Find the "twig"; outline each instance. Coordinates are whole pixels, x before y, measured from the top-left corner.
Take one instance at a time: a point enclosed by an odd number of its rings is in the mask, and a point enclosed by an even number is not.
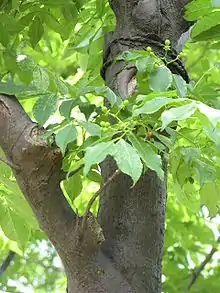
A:
[[[2,264],[0,268],[0,278],[1,278],[3,274],[7,269],[9,266],[15,255],[15,252],[14,252],[10,250],[7,257],[6,258]]]
[[[93,195],[88,204],[85,212],[83,216],[81,227],[82,231],[84,231],[87,217],[88,217],[88,215],[92,206],[99,194],[101,194],[105,189],[117,176],[120,172],[120,171],[118,168],[109,179],[104,183],[102,187],[100,187],[100,189]]]
[[[0,158],[1,163],[2,162],[13,169],[17,170],[18,171],[22,170],[20,169],[22,168],[18,166],[13,164],[12,162],[8,161],[8,160],[1,157]]]
[[[192,276],[190,281],[188,285],[188,290],[190,290],[190,289],[196,281],[200,275],[201,273],[204,269],[206,265],[211,259],[215,252],[217,252],[218,249],[215,247],[213,247],[209,253],[207,255],[205,259],[196,270],[193,274],[193,276]],[[217,244],[219,244],[220,242],[220,235],[217,241]]]

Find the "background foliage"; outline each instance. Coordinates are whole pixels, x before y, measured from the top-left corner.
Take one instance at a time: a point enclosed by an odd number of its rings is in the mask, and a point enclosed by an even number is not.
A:
[[[105,86],[100,74],[102,62],[103,37],[106,32],[114,30],[115,18],[106,0],[41,0],[7,1],[1,0],[0,5],[0,93],[15,94],[31,118],[49,129],[45,135],[50,143],[51,133],[56,133],[56,142],[64,154],[63,169],[68,173],[67,179],[61,182],[64,193],[73,209],[77,209],[80,214],[84,212],[89,199],[103,181],[97,164],[108,155],[112,155],[122,171],[130,176],[135,184],[144,169],[154,169],[162,179],[161,153],[169,160],[167,218],[163,265],[163,278],[164,292],[186,292],[194,269],[200,264],[212,247],[216,247],[219,234],[220,176],[219,162],[220,124],[219,82],[220,78],[220,0],[194,0],[186,7],[186,19],[192,21],[198,20],[192,29],[190,42],[185,46],[184,53],[180,55],[186,65],[191,81],[187,86],[182,78],[171,74],[166,65],[175,60],[167,60],[166,54],[169,50],[169,42],[165,42],[163,62],[154,55],[148,47],[145,51],[126,53],[118,57],[128,63],[135,63],[138,69],[137,80],[138,91],[128,101],[124,101]],[[0,264],[4,260],[10,250],[15,251],[16,255],[12,264],[0,279],[0,289],[6,292],[65,292],[65,279],[62,267],[53,248],[39,228],[31,211],[17,185],[9,168],[1,162],[0,170]],[[220,276],[219,256],[217,252],[192,288],[190,292],[218,292],[220,288],[218,280]],[[104,97],[109,101],[110,110],[103,106]],[[110,127],[109,114],[117,123]],[[97,200],[92,210],[97,213]],[[164,128],[170,136],[164,135]]]

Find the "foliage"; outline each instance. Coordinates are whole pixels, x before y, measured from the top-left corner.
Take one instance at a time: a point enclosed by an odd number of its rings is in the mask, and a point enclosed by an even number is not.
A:
[[[181,77],[171,73],[167,66],[171,61],[166,59],[166,52],[170,50],[168,40],[164,46],[164,58],[158,59],[150,49],[139,51],[126,52],[117,58],[136,65],[137,69],[137,91],[124,101],[106,86],[100,76],[102,60],[103,37],[105,33],[114,29],[115,19],[106,1],[84,0],[40,0],[36,1],[25,0],[23,1],[0,1],[0,59],[1,73],[0,92],[17,96],[29,115],[42,126],[47,127],[48,131],[45,136],[49,143],[51,134],[56,133],[56,142],[63,154],[63,170],[67,173],[67,177],[61,184],[65,195],[72,207],[82,214],[85,210],[89,199],[102,182],[99,165],[109,154],[114,158],[120,170],[131,177],[134,186],[144,170],[153,169],[163,181],[164,175],[161,158],[169,161],[167,225],[164,254],[164,291],[170,293],[184,290],[191,276],[191,270],[201,262],[209,247],[215,245],[215,238],[213,234],[217,229],[216,217],[220,204],[220,115],[219,92],[220,68],[219,60],[220,34],[220,0],[195,0],[186,6],[186,19],[192,21],[199,19],[192,29],[192,41],[178,58],[183,58],[192,81],[188,85]],[[17,186],[13,175],[7,166],[0,163],[0,248],[2,261],[10,248],[20,255],[19,261],[15,257],[14,264],[2,281],[2,289],[17,293],[19,289],[10,287],[8,280],[13,279],[24,284],[36,284],[34,292],[61,292],[65,285],[65,281],[55,286],[53,280],[62,280],[62,272],[54,266],[53,273],[46,269],[53,264],[54,253],[51,248],[48,254],[46,268],[42,253],[37,257],[36,252],[43,236],[30,209]],[[216,260],[211,262],[191,292],[216,292],[220,289],[217,281],[220,273]],[[110,104],[109,109],[102,105],[105,98]],[[39,261],[37,277],[33,267]],[[93,213],[97,212],[97,200],[93,206]],[[47,279],[39,278],[46,273]],[[26,279],[18,280],[21,275]]]

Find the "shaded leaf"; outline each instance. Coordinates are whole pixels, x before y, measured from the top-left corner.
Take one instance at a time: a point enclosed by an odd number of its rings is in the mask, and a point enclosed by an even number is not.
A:
[[[211,183],[215,181],[216,179],[216,172],[215,168],[211,165],[204,162],[198,159],[195,159],[193,163],[193,165],[196,171],[200,184],[201,188],[204,184],[209,183]]]
[[[49,76],[45,70],[42,67],[38,66],[37,66],[34,71],[33,74],[33,85],[38,89],[42,91],[46,91],[48,89],[50,82]]]
[[[44,94],[46,95],[41,95],[40,97],[35,104],[33,109],[33,113],[35,118],[40,125],[43,126],[45,122],[49,119],[51,115],[55,113],[57,109],[57,104],[58,100],[56,95],[52,94]]]
[[[151,145],[139,138],[133,135],[132,134],[129,138],[129,140],[137,151],[147,168],[151,168],[150,169],[155,171],[161,179],[162,181],[164,178],[164,173],[162,169],[162,164],[161,157],[158,155],[156,153]]]
[[[114,153],[114,144],[113,142],[109,142],[105,143],[103,142],[91,147],[87,147],[84,159],[85,164],[84,171],[84,175],[85,177],[88,173],[92,165],[97,164],[98,164],[103,161],[106,157],[108,155],[112,155],[110,154]]]
[[[83,187],[82,182],[81,176],[79,174],[75,174],[74,176],[69,177],[63,181],[63,184],[66,191],[71,201],[72,203],[76,197],[81,193]]]
[[[156,92],[160,92],[168,90],[172,83],[172,74],[170,70],[166,67],[164,66],[160,66],[152,72],[149,82],[151,90],[155,91]]]
[[[31,44],[34,49],[42,37],[44,32],[44,27],[43,27],[41,19],[37,16],[36,16],[31,25],[29,31],[29,35]]]
[[[66,148],[68,144],[69,143],[75,141],[77,137],[77,132],[75,127],[74,124],[69,124],[71,125],[67,125],[61,130],[57,133],[55,138],[57,146],[60,148],[63,155],[65,154]]]
[[[173,73],[173,77],[174,81],[178,94],[180,98],[185,98],[185,97],[187,93],[187,86],[186,82],[181,76],[174,74]]]

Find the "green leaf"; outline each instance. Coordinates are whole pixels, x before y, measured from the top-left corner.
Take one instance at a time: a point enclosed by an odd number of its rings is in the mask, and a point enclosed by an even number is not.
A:
[[[50,82],[49,76],[45,70],[42,67],[38,66],[37,66],[34,71],[33,74],[33,85],[38,89],[42,91],[46,91],[48,89]]]
[[[192,173],[190,167],[183,162],[184,163],[180,163],[176,172],[176,179],[181,186],[181,187],[186,183],[190,180],[189,179],[192,175]]]
[[[172,108],[168,110],[163,112],[161,117],[162,121],[162,130],[164,130],[167,126],[170,123],[174,121],[178,121],[187,119],[188,118],[192,115],[193,115],[197,108],[196,103],[194,102],[192,102],[186,105],[174,108]]]
[[[27,224],[22,217],[13,210],[10,206],[6,205],[2,202],[3,198],[1,196],[0,199],[0,225],[5,235],[10,239],[17,242],[23,247],[26,245],[29,239],[31,231],[30,226],[29,228]]]
[[[93,123],[86,121],[78,121],[80,125],[82,125],[88,133],[92,136],[99,136],[100,138],[101,134],[100,126],[94,123]]]
[[[205,204],[209,210],[210,214],[210,217],[212,217],[216,215],[219,210],[220,202],[220,187],[219,182],[215,183],[206,184],[200,189],[201,200],[202,204]]]
[[[13,9],[17,9],[19,7],[20,1],[18,0],[12,0],[12,7]]]
[[[32,57],[28,56],[26,56],[24,55],[22,59],[18,60],[17,63],[20,69],[25,72],[29,71],[33,71],[35,66],[35,63]]]
[[[103,11],[105,7],[105,0],[96,0],[96,10],[99,17],[101,17],[103,13]]]
[[[156,131],[153,131],[153,135],[159,139],[163,144],[165,146],[169,149],[170,149],[172,148],[174,144],[170,138],[166,136],[158,134]]]
[[[9,209],[18,215],[24,220],[28,220],[27,224],[28,228],[39,229],[39,227],[35,217],[30,207],[18,187],[16,183],[12,181],[10,182],[16,186],[12,189],[13,188],[8,189],[9,192],[3,197],[2,198],[4,202],[4,208]],[[6,179],[10,180],[9,178]],[[3,195],[2,193],[1,196]]]
[[[58,147],[60,148],[63,155],[65,154],[66,148],[68,144],[69,143],[75,141],[77,137],[77,132],[75,127],[74,124],[69,124],[71,125],[67,125],[61,130],[56,134],[55,140]]]
[[[207,15],[206,15],[197,22],[193,28],[192,31],[191,35],[192,37],[193,38],[205,31],[206,31],[215,26],[219,24],[220,24],[220,11],[215,11],[211,13]]]
[[[75,24],[77,21],[78,11],[76,7],[75,3],[68,3],[63,6],[62,11],[64,18],[69,22]]]
[[[36,120],[42,127],[49,118],[50,116],[56,112],[58,104],[58,100],[56,95],[52,94],[44,94],[43,96],[42,94],[35,104],[33,109],[33,113]]]
[[[147,168],[151,168],[150,169],[155,171],[162,181],[164,178],[164,173],[162,168],[162,164],[161,157],[155,153],[153,147],[146,142],[139,138],[134,135],[129,136],[129,140],[137,151]]]
[[[73,100],[65,100],[67,101],[63,101],[60,106],[59,109],[60,114],[66,118],[70,118],[73,107],[76,106],[75,103],[75,101]]]
[[[94,111],[96,107],[94,104],[83,103],[82,102],[79,106],[80,111],[84,114],[86,119],[88,120],[90,116]]]
[[[110,88],[106,87],[103,93],[104,93],[104,97],[109,101],[112,107],[116,104],[116,105],[120,106],[121,102],[120,98],[113,92]]]
[[[87,176],[88,180],[99,183],[99,184],[103,183],[103,179],[100,173],[95,169],[91,169],[88,174]]]
[[[150,77],[150,81],[149,82],[151,90],[155,91],[156,92],[160,92],[168,90],[172,83],[172,74],[170,70],[167,67],[163,66],[159,66],[158,68],[153,71]]]
[[[212,12],[213,8],[210,7],[210,0],[199,0],[201,1],[195,0],[197,1],[190,1],[190,3],[189,4],[185,6],[186,11],[185,14],[185,18],[188,20],[196,20],[202,16],[203,16]]]
[[[115,160],[119,169],[124,173],[130,176],[133,180],[134,186],[140,177],[142,172],[143,166],[139,157],[135,149],[123,139],[120,139],[115,145],[115,149],[113,155],[113,157]]]
[[[174,74],[173,73],[173,77],[174,81],[178,94],[180,98],[185,98],[187,93],[187,86],[186,82],[181,76]]]
[[[165,97],[157,97],[145,103],[143,107],[139,108],[138,108],[134,111],[133,116],[138,116],[140,114],[151,114],[156,112],[162,108],[164,106],[176,102],[174,101],[176,100]]]
[[[216,170],[213,166],[202,161],[198,159],[196,159],[193,161],[193,165],[197,174],[199,181],[201,187],[205,184],[214,182],[216,179]]]
[[[187,165],[190,164],[191,161],[196,158],[200,158],[201,154],[200,149],[196,148],[188,147],[186,147],[181,149],[181,152],[184,158],[184,160]]]
[[[64,25],[63,25],[52,15],[48,13],[45,18],[45,23],[46,21],[47,26],[55,32],[59,34],[60,34],[61,38],[64,40],[66,40],[68,38],[69,34],[68,30],[66,29]]]
[[[199,104],[198,102],[198,108],[201,113],[206,116],[213,126],[216,127],[217,123],[219,123],[220,121],[220,110],[216,109],[214,109],[210,107],[205,104],[200,102]]]
[[[82,182],[81,176],[79,174],[75,174],[74,176],[69,177],[63,181],[63,183],[65,190],[67,193],[72,203],[74,201],[77,196],[81,193],[83,187]]]
[[[149,57],[142,58],[136,61],[136,65],[138,72],[142,73],[142,74],[146,72],[149,73],[151,73],[153,71],[155,62],[156,62],[156,58],[148,56]]]
[[[195,189],[194,184],[187,183],[183,188],[176,182],[173,185],[173,190],[177,198],[180,203],[185,205],[191,210],[195,213],[197,213],[200,209],[200,204],[201,206],[199,195],[197,190]]]
[[[67,86],[61,79],[56,76],[54,77],[54,81],[57,87],[57,89],[61,95],[68,95],[69,91]]]
[[[112,155],[110,154],[114,153],[115,147],[114,143],[112,141],[110,142],[104,143],[100,143],[94,146],[90,147],[87,148],[86,151],[84,158],[85,165],[84,168],[84,175],[85,177],[88,173],[92,165],[97,164],[98,164],[103,161],[104,161],[107,155]]]
[[[4,24],[0,23],[0,43],[5,47],[7,47],[8,44],[10,39],[9,38],[9,32],[8,32],[6,27],[2,25]]]
[[[215,26],[210,28],[211,29],[202,32],[194,37],[193,40],[196,42],[205,41],[214,40],[218,41],[220,37],[220,24],[219,24]],[[213,44],[213,48],[216,44],[217,47],[217,43]]]
[[[34,49],[38,43],[41,39],[43,35],[44,31],[44,27],[43,27],[41,19],[37,16],[36,16],[31,25],[29,31],[28,36],[29,34],[31,44]]]
[[[36,88],[33,86],[27,86],[15,84],[12,82],[0,82],[0,91],[2,94],[15,95],[20,95],[25,94],[23,95],[32,94],[36,93]]]

